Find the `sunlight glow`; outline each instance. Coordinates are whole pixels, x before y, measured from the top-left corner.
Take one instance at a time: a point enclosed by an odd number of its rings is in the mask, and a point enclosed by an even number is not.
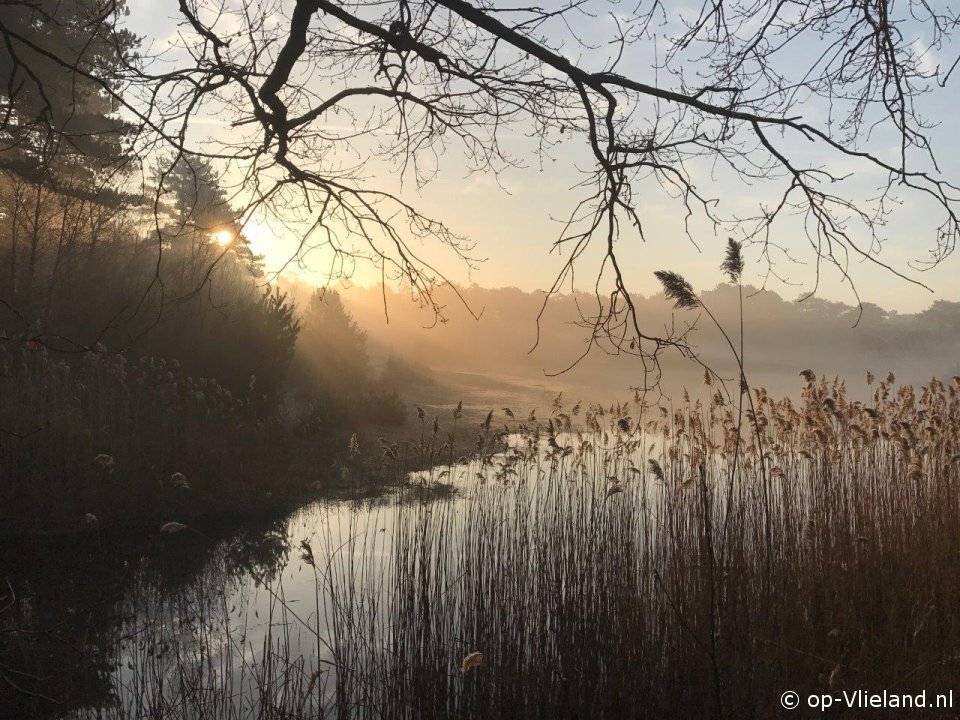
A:
[[[250,218],[243,226],[242,232],[251,250],[256,254],[266,256],[270,254],[270,251],[275,249],[271,247],[271,241],[274,236],[272,229],[265,223]]]
[[[211,241],[224,247],[228,246],[235,238],[234,233],[228,229],[224,229],[213,233],[209,236]]]

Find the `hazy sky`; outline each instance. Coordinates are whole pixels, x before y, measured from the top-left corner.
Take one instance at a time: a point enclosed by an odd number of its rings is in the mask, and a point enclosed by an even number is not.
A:
[[[566,140],[543,165],[533,154],[537,140],[517,132],[505,142],[507,150],[528,161],[528,167],[508,170],[497,179],[491,175],[468,175],[456,151],[438,159],[436,179],[419,191],[409,182],[403,188],[405,197],[476,242],[475,255],[486,260],[470,274],[452,258],[427,247],[424,252],[455,280],[489,286],[514,286],[529,290],[550,286],[563,261],[549,250],[560,229],[556,219],[564,217],[585,191],[574,186],[584,178],[577,168],[590,165],[581,139]],[[619,245],[621,263],[627,270],[631,290],[647,294],[659,290],[652,271],[671,268],[685,275],[697,288],[713,287],[721,279],[717,269],[728,233],[699,222],[692,227],[698,248],[683,235],[683,211],[659,187],[641,184],[637,202],[645,222],[648,241],[644,245],[636,234],[625,230]],[[928,272],[910,271],[909,263],[923,259],[933,243],[935,224],[929,221],[929,208],[917,204],[904,206],[887,229],[888,240],[881,259],[934,288],[932,293],[860,261],[850,263],[862,300],[906,312],[922,309],[938,298],[960,301],[960,284],[954,280],[960,268],[960,258],[950,257],[940,267]],[[922,107],[927,118],[942,123],[932,134],[942,168],[959,168],[957,104],[952,88],[925,97]],[[129,26],[159,50],[172,44],[178,31],[177,4],[130,0]],[[274,268],[289,258],[295,249],[295,236],[279,225],[253,222],[247,229],[254,246]],[[774,187],[725,185],[724,178],[702,178],[729,212],[752,210]],[[770,278],[767,286],[786,297],[796,297],[812,287],[814,274],[811,265],[777,266],[794,286]],[[620,71],[646,81],[652,80],[657,43],[645,42],[636,44]],[[576,33],[586,41],[607,36],[612,25],[609,17],[581,18]],[[838,273],[828,273],[822,278],[820,296],[854,302],[854,295],[839,282]],[[303,259],[309,268],[294,271],[309,282],[323,283],[327,257],[308,255]],[[602,65],[604,51],[571,50],[569,56],[588,67]],[[917,52],[930,67],[953,61],[926,50],[926,38],[915,37]],[[805,241],[796,230],[786,230],[780,240],[803,257]],[[375,183],[396,188],[396,177],[384,166],[371,165]],[[767,266],[749,263],[745,280],[760,285]],[[202,128],[216,136],[230,131],[218,118],[208,118]],[[815,121],[824,110],[812,104],[798,108],[804,117]],[[578,274],[580,287],[589,287],[593,281],[588,262]],[[846,169],[834,158],[821,158],[828,170],[841,173]],[[359,268],[355,280],[372,282],[380,278]],[[691,4],[671,4],[671,12],[690,12]],[[875,179],[865,178],[860,189],[866,191]],[[803,153],[804,149],[785,141],[787,147]],[[759,259],[748,250],[748,260]]]

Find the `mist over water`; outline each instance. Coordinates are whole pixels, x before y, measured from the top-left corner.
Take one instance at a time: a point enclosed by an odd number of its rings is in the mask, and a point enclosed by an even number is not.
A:
[[[678,398],[684,386],[692,392],[703,385],[704,367],[668,349],[660,357],[662,375],[644,374],[641,360],[601,343],[577,363],[590,337],[579,316],[597,302],[591,295],[560,295],[550,299],[538,326],[536,319],[546,295],[509,288],[492,289],[473,286],[458,288],[463,301],[448,289],[439,292],[447,322],[437,323],[432,312],[412,304],[403,292],[386,291],[387,319],[382,289],[354,287],[341,292],[344,302],[368,336],[372,356],[381,358],[397,356],[441,380],[451,373],[473,374],[501,380],[514,387],[541,388],[543,395],[563,390],[567,399],[614,401],[630,396],[630,389],[659,381],[659,388],[669,397]],[[772,292],[744,287],[743,338],[745,371],[751,384],[779,396],[797,396],[802,388],[799,371],[811,368],[816,374],[845,379],[853,396],[865,395],[865,372],[883,376],[892,371],[900,382],[920,384],[934,377],[947,379],[960,371],[960,303],[936,300],[925,312],[904,315],[866,303],[862,308],[812,297],[801,302],[789,301]],[[699,361],[731,381],[737,376],[736,362],[719,332],[701,311],[676,309],[661,295],[636,299],[638,311],[649,328],[692,328],[687,338]],[[701,297],[739,349],[741,320],[738,290],[731,284],[703,292]],[[414,402],[415,393],[405,393]],[[457,378],[446,379],[455,386]]]

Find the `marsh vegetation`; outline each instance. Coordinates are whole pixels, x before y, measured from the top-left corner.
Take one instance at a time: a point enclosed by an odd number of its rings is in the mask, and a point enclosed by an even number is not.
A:
[[[712,385],[671,407],[648,407],[641,396],[614,407],[554,407],[547,417],[511,418],[501,409],[481,431],[478,452],[469,459],[408,474],[395,447],[383,447],[384,466],[401,481],[395,493],[373,500],[310,505],[257,535],[207,543],[210,556],[189,579],[161,579],[156,568],[199,541],[188,530],[160,540],[152,560],[135,570],[112,606],[119,621],[95,636],[103,695],[66,713],[77,717],[761,717],[775,714],[783,687],[808,692],[865,687],[948,691],[957,676],[960,509],[960,382],[897,387],[892,376],[858,389],[855,401],[841,380],[816,379],[810,373],[799,402],[754,390],[755,416]],[[56,714],[59,708],[36,696],[30,707]]]
[[[960,678],[960,389],[956,284],[936,271],[960,241],[960,191],[949,103],[960,14],[940,2],[798,3],[712,0],[699,7],[575,0],[509,8],[491,0],[181,0],[177,3],[82,0],[4,0],[0,19],[0,717],[115,720],[353,718],[766,718],[779,714],[781,692],[952,691]],[[858,283],[896,279],[904,290],[884,309],[862,300]],[[710,291],[704,270],[721,243],[726,283]],[[865,357],[905,373],[859,381]],[[792,269],[803,267],[801,304],[775,294],[797,289]],[[947,294],[920,298],[938,276]]]

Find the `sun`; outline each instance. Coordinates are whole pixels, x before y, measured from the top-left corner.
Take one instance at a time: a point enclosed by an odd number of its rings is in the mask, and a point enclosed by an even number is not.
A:
[[[232,231],[227,229],[223,229],[213,233],[210,236],[210,241],[224,247],[229,245],[234,241],[235,237]]]

